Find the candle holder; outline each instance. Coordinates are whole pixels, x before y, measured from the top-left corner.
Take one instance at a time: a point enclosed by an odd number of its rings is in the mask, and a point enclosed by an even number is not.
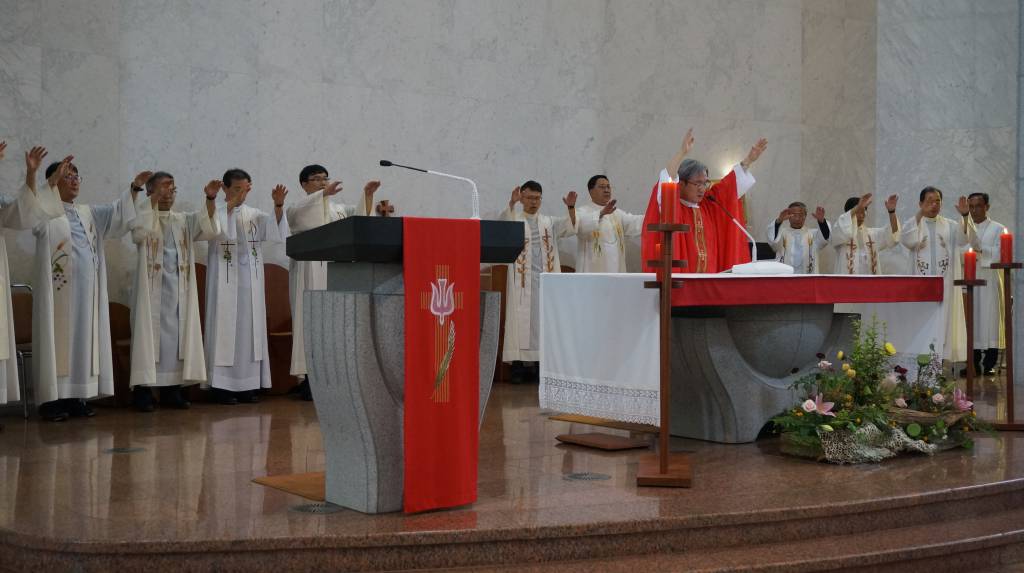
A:
[[[969,397],[974,395],[973,389],[975,373],[974,368],[974,323],[973,308],[974,288],[987,285],[987,281],[982,279],[962,279],[960,280],[954,280],[954,285],[964,287],[964,297],[963,301],[967,334],[967,366],[966,371],[967,393]]]
[[[1012,303],[1013,305],[1011,274],[1013,270],[1024,268],[1024,263],[1018,262],[1011,262],[1007,263],[994,263],[990,265],[991,270],[1002,270],[1004,289],[1004,315],[1005,347],[1004,354],[1006,365],[1006,383],[1007,419],[1005,423],[994,423],[993,427],[997,430],[1012,431],[1024,431],[1024,423],[1018,423],[1015,419],[1013,355],[1013,318]]]
[[[688,454],[682,453],[669,453],[671,366],[670,368],[672,290],[682,287],[684,281],[672,278],[673,269],[686,267],[687,261],[673,258],[673,238],[675,233],[689,231],[689,226],[684,224],[661,223],[648,225],[646,230],[661,233],[661,247],[660,259],[646,261],[648,266],[657,269],[657,280],[644,282],[644,288],[657,288],[660,292],[659,335],[660,353],[660,413],[658,453],[640,457],[637,478],[637,486],[691,487],[691,468]]]

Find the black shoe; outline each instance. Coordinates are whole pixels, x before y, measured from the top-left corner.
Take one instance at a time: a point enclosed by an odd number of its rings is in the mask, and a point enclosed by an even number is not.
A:
[[[153,402],[152,392],[150,388],[146,386],[135,386],[133,389],[133,406],[140,412],[148,413],[154,411],[155,409]]]
[[[190,408],[191,403],[183,397],[180,386],[173,386],[160,387],[160,403],[161,407],[165,407],[184,410]]]
[[[309,402],[313,401],[313,396],[310,384],[306,381],[304,386],[300,392],[299,396],[300,396],[301,400]]]
[[[249,390],[251,391],[236,392],[235,394],[239,403],[258,403],[260,400],[259,396],[255,390]]]
[[[67,410],[70,416],[75,417],[92,417],[96,415],[95,411],[89,406],[85,400],[79,399],[73,399],[69,400],[68,399]]]
[[[66,421],[70,416],[61,400],[56,400],[41,404],[38,408],[38,413],[42,419],[55,422]]]
[[[215,398],[216,402],[223,405],[234,405],[238,404],[238,399],[234,396],[232,392],[217,388],[214,388]]]

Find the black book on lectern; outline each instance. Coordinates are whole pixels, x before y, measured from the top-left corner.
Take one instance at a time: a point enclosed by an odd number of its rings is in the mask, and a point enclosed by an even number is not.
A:
[[[403,226],[401,217],[352,216],[288,237],[286,241],[286,255],[293,259],[303,261],[401,263],[403,254]],[[512,263],[524,247],[524,222],[514,221],[481,220],[481,242],[480,263]]]

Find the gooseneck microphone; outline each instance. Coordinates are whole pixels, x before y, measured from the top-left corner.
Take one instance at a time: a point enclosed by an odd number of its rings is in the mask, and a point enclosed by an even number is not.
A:
[[[754,238],[742,224],[733,216],[729,210],[711,195],[706,195],[704,198],[713,203],[723,210],[733,223],[751,242],[751,246],[752,264],[757,262],[756,242]]]
[[[399,164],[386,160],[380,160],[379,164],[383,167],[398,167],[424,173],[462,181],[469,183],[472,189],[472,219],[480,219],[479,210],[479,196],[476,184],[472,179],[446,173]]]

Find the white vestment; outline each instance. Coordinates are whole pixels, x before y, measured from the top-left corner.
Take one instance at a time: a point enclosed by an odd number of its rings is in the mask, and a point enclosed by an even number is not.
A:
[[[220,233],[209,241],[207,266],[205,342],[208,376],[206,386],[232,391],[246,391],[271,387],[265,300],[263,242],[281,242],[288,234],[287,218],[283,216],[278,223],[274,216],[243,204],[229,212],[223,204],[216,211]]]
[[[508,266],[505,306],[505,326],[502,358],[503,362],[524,361],[539,361],[540,303],[540,273],[559,273],[561,268],[556,239],[575,235],[578,229],[569,216],[556,217],[540,214],[530,215],[507,208],[500,214],[499,219],[524,222],[524,248],[514,263]]]
[[[900,238],[901,243],[910,251],[911,268],[907,270],[911,275],[940,276],[944,277],[943,311],[945,327],[945,340],[941,353],[943,359],[955,362],[964,361],[966,357],[966,335],[963,310],[963,300],[960,287],[954,286],[953,281],[961,277],[960,247],[970,244],[977,250],[978,246],[975,226],[968,216],[965,224],[938,215],[935,219],[924,218],[918,223],[915,216],[904,223]]]
[[[20,399],[16,344],[10,286],[11,280],[4,235],[0,233],[0,357],[0,404]],[[47,188],[43,190],[44,195],[37,197],[26,185],[16,197],[0,196],[0,227],[15,230],[31,229],[44,221],[63,215],[63,210],[57,197]]]
[[[601,205],[590,204],[577,207],[577,243],[576,272],[585,273],[626,273],[625,237],[638,237],[642,234],[644,214],[631,214],[619,209],[604,217],[600,217]]]
[[[33,374],[36,386],[36,401],[40,404],[59,399],[87,398],[114,394],[106,268],[103,240],[119,238],[128,232],[136,214],[150,210],[149,199],[145,198],[136,205],[128,189],[113,204],[91,206],[64,203],[62,215],[39,224],[32,230],[36,238],[35,279],[33,295]]]
[[[835,274],[858,275],[879,275],[884,274],[879,256],[880,252],[896,245],[900,234],[899,225],[896,232],[892,231],[891,226],[872,228],[857,224],[851,210],[842,214],[831,228],[831,243],[836,250]]]
[[[132,313],[131,386],[165,386],[182,385],[205,381],[207,377],[198,300],[198,288],[195,273],[195,257],[194,242],[208,240],[220,234],[217,219],[209,217],[205,210],[195,213],[183,213],[152,210],[136,219],[131,234],[138,250]]]
[[[978,239],[980,246],[977,259],[977,279],[987,280],[987,286],[976,287],[974,291],[974,345],[975,349],[1005,348],[1004,329],[1004,296],[1003,271],[990,269],[989,265],[1000,262],[1000,237],[1005,228],[1002,224],[987,218],[981,223],[976,224]]]
[[[830,239],[824,237],[816,219],[799,229],[793,229],[788,220],[781,223],[776,233],[776,223],[774,218],[769,223],[766,230],[767,241],[776,254],[776,260],[793,267],[795,274],[819,274],[819,261],[818,252],[828,244]]]
[[[325,290],[327,285],[327,261],[303,261],[289,260],[289,288],[292,322],[292,341],[290,374],[294,376],[305,376],[308,372],[304,350],[304,330],[302,306],[303,293],[307,290]],[[357,214],[358,207],[331,202],[329,197],[325,197],[322,190],[307,195],[286,209],[286,216],[289,228],[294,233],[303,232]]]

